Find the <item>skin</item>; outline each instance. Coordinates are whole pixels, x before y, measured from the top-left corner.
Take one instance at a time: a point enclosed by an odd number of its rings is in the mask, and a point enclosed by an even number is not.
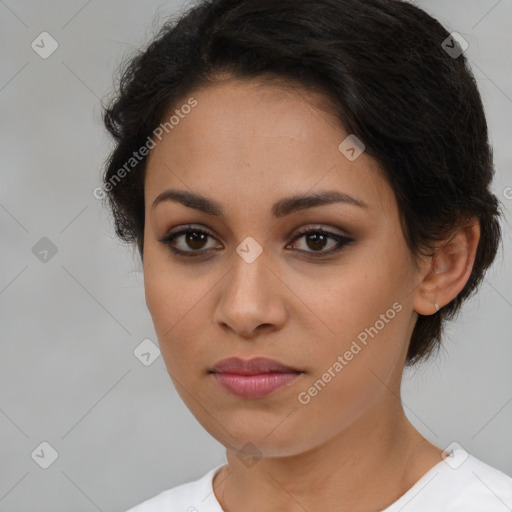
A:
[[[400,385],[408,345],[418,314],[435,314],[435,301],[441,307],[460,293],[470,274],[480,233],[478,221],[456,231],[439,249],[434,258],[413,259],[401,231],[395,197],[375,161],[364,152],[351,162],[337,148],[348,134],[319,94],[271,83],[226,78],[193,93],[198,104],[150,151],[145,182],[144,278],[146,298],[168,372],[184,402],[204,428],[225,447],[228,462],[214,478],[214,493],[225,511],[301,511],[305,510],[376,511],[390,505],[441,459],[442,449],[425,440],[406,418],[400,400]],[[208,372],[217,361],[230,356],[272,358],[303,371],[293,383],[261,399],[241,399],[224,390]],[[396,302],[402,308],[306,406],[298,401],[298,393],[308,390],[349,347],[358,334],[374,324]],[[323,205],[294,212],[278,220],[271,215],[272,204],[286,196],[336,189],[367,203],[367,209],[344,203]],[[201,194],[221,204],[225,214],[219,218],[170,200],[151,207],[157,195],[170,188]],[[202,242],[188,243],[183,234],[173,244],[184,251],[212,251],[207,259],[175,256],[160,239],[173,229],[191,223],[211,234]],[[335,254],[320,259],[314,255],[337,247],[336,240],[328,239],[324,247],[294,233],[304,227],[321,228],[354,239]],[[264,249],[252,264],[241,258],[235,249],[249,235]]]

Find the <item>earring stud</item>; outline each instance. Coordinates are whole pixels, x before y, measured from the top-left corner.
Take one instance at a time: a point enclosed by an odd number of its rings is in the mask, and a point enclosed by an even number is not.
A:
[[[437,302],[436,301],[434,305],[435,305],[436,312],[440,311],[439,310],[439,306]]]

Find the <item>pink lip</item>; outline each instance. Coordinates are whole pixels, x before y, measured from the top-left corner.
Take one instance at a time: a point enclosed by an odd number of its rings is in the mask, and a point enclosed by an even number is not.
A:
[[[292,382],[295,378],[303,372],[274,360],[259,357],[247,360],[234,357],[222,360],[216,364],[211,371],[218,382],[227,390],[237,396],[248,398],[260,398],[268,395],[274,391]]]

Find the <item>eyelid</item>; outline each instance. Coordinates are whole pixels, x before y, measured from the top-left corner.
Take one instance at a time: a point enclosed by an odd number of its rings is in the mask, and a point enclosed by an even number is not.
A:
[[[334,235],[342,238],[351,239],[350,233],[344,232],[340,233],[331,231],[332,228],[327,228],[320,224],[311,224],[293,231],[289,234],[288,238],[291,238],[293,235],[293,240],[301,236],[310,232],[323,232],[329,235]]]
[[[164,240],[168,239],[174,235],[183,234],[183,232],[192,231],[196,231],[205,233],[213,237],[210,231],[206,228],[200,225],[192,224],[184,224],[177,227],[166,233],[160,240]]]

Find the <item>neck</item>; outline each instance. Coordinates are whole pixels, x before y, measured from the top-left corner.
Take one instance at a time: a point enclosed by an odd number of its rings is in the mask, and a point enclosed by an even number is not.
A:
[[[432,467],[441,460],[441,450],[425,440],[407,420],[399,400],[394,399],[394,408],[388,403],[379,405],[322,445],[293,456],[260,458],[250,465],[231,449],[226,452],[228,463],[217,475],[213,484],[216,497],[226,512],[254,512],[264,510],[268,512],[302,512],[306,510],[336,510],[340,512],[358,510],[377,511],[382,510],[398,499],[403,494]]]

